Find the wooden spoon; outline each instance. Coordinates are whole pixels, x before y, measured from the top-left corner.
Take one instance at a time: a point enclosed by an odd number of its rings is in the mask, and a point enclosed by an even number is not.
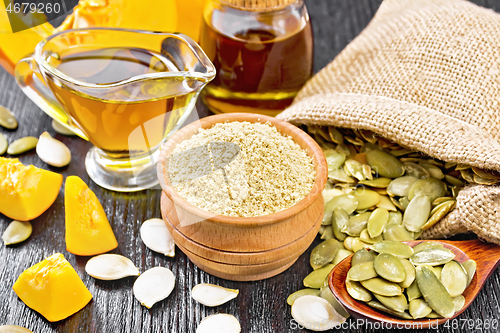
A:
[[[476,272],[470,284],[463,293],[465,299],[465,303],[461,310],[455,313],[452,319],[461,314],[472,302],[476,297],[487,279],[500,264],[500,246],[478,240],[460,241],[443,241],[425,241],[426,242],[438,242],[455,253],[455,260],[461,263],[472,258],[477,264]],[[402,327],[411,327],[420,329],[427,328],[435,328],[436,326],[444,323],[451,318],[434,319],[424,319],[408,320],[397,318],[385,313],[377,311],[363,302],[354,299],[347,293],[345,282],[348,271],[351,266],[351,255],[343,260],[333,269],[328,278],[330,288],[335,296],[345,307],[352,317],[372,321],[391,323],[394,327],[399,327],[396,325],[407,325]],[[416,241],[403,242],[413,247],[424,241]]]

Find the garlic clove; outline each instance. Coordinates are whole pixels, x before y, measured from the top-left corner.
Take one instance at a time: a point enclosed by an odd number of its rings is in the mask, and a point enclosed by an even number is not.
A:
[[[175,286],[175,278],[173,274],[169,269],[162,267],[154,267],[141,274],[134,283],[133,290],[134,295],[138,301],[148,309],[152,307],[155,303],[164,299],[170,295]]]
[[[175,244],[173,239],[169,232],[163,220],[158,218],[154,218],[148,220],[143,223],[140,229],[140,235],[142,240],[147,247],[152,250],[163,254],[170,257],[175,257]]]
[[[130,276],[139,276],[139,270],[133,263],[131,260],[121,255],[115,254],[103,254],[91,258],[87,263],[84,270],[91,276],[97,279],[104,280],[115,280]]]
[[[324,331],[329,330],[342,324],[346,319],[337,313],[337,312],[328,301],[318,296],[306,295],[296,299],[292,306],[291,311],[292,317],[301,325],[308,329],[315,331]]]
[[[36,146],[36,152],[40,159],[46,163],[52,166],[57,167],[63,167],[69,164],[71,160],[71,153],[69,149],[65,144],[60,141],[53,138],[48,132],[44,132],[39,138],[38,142]]]
[[[230,289],[225,288],[212,284],[202,283],[197,285],[192,289],[191,294],[192,298],[198,302],[206,306],[212,307],[221,305],[237,297],[240,290]]]
[[[238,320],[234,316],[227,314],[215,314],[204,318],[200,323],[196,330],[196,333],[215,333],[213,332],[222,333],[241,333],[241,326]]]

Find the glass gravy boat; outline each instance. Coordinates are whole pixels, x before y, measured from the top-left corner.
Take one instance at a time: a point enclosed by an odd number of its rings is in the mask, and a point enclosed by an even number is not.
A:
[[[194,108],[199,92],[215,75],[215,68],[200,47],[186,35],[110,28],[90,28],[64,31],[51,36],[38,44],[33,55],[20,61],[15,68],[16,79],[23,92],[47,114],[81,137],[92,142],[94,146],[87,154],[85,163],[88,174],[98,185],[108,189],[123,192],[137,191],[152,187],[158,183],[155,165],[161,146],[183,123]]]

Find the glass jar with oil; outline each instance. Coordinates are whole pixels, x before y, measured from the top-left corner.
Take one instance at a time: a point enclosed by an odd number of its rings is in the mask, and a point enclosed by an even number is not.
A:
[[[312,74],[313,56],[313,35],[309,17],[303,0],[207,0],[199,43],[217,69],[217,76],[203,91],[202,99],[213,113],[243,112],[258,113],[275,116],[292,103],[293,99]]]

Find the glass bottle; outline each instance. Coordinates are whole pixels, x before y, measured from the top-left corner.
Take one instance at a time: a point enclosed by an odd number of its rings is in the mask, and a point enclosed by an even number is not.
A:
[[[217,77],[204,88],[202,99],[213,113],[242,112],[259,113],[274,116],[290,105],[297,93],[311,76],[313,68],[313,34],[307,9],[303,0],[208,0],[204,12],[204,17],[200,39],[200,45],[216,67]]]

